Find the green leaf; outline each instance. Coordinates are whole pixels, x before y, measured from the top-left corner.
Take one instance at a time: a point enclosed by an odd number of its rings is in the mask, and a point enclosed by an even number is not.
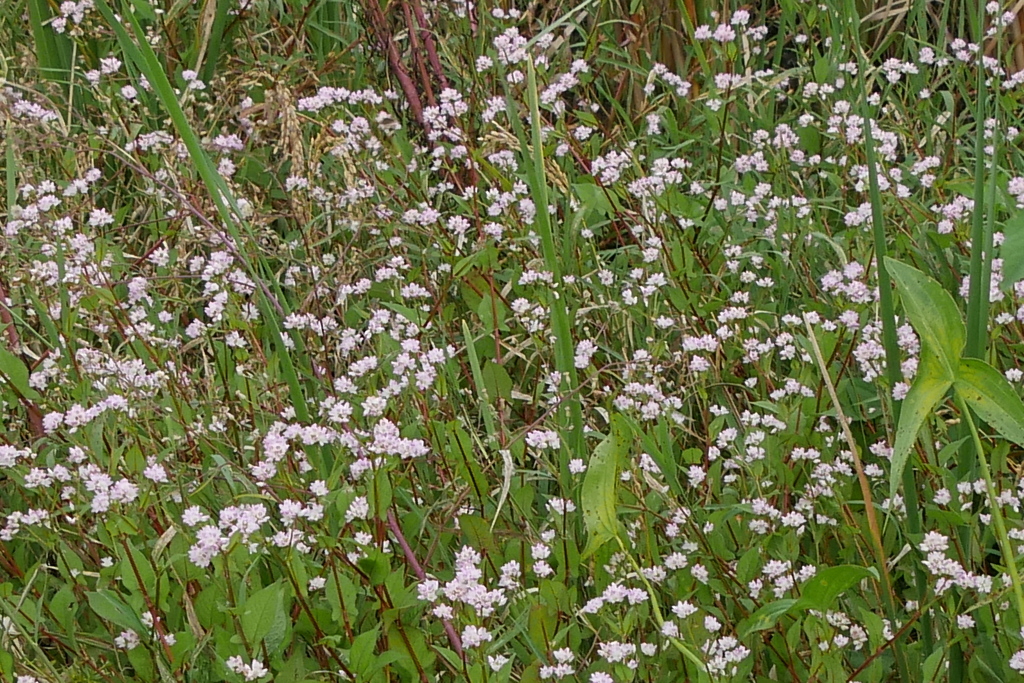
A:
[[[4,348],[0,348],[0,378],[6,379],[19,395],[27,399],[35,400],[39,398],[39,394],[29,386],[29,369],[17,355]]]
[[[368,577],[372,585],[380,585],[384,583],[390,571],[390,560],[388,556],[373,548],[365,556],[357,561],[357,565]]]
[[[73,638],[76,630],[76,623],[75,619],[77,612],[77,606],[74,593],[68,585],[64,585],[51,597],[48,607],[56,622],[64,629],[64,633]]]
[[[939,668],[947,653],[947,648],[945,644],[942,644],[932,653],[928,656],[924,663],[922,668],[923,674],[921,680],[927,683],[932,683],[936,678]]]
[[[287,626],[287,619],[285,603],[285,585],[281,582],[277,582],[258,591],[248,598],[241,610],[240,619],[244,634],[250,643],[256,643],[268,639],[268,649],[274,650],[273,645],[280,643]]]
[[[129,543],[127,552],[122,548],[118,549],[122,582],[129,592],[141,595],[145,592],[152,596],[156,594],[156,575],[150,561],[133,544]],[[141,587],[139,583],[140,577],[142,581]]]
[[[745,637],[751,633],[766,630],[772,628],[780,618],[789,612],[800,601],[796,599],[782,599],[764,605],[752,614],[740,630],[741,637]]]
[[[890,496],[894,496],[898,490],[906,464],[919,432],[927,417],[933,412],[952,384],[951,378],[946,377],[940,361],[930,347],[923,346],[919,366],[913,384],[903,402],[891,460],[890,473]]]
[[[488,524],[483,518],[477,515],[463,514],[458,517],[459,527],[470,546],[488,555],[501,554]]]
[[[978,359],[963,359],[960,364],[955,384],[956,391],[982,419],[997,430],[1002,436],[1024,446],[1024,403],[1005,377],[992,366]]]
[[[590,459],[582,485],[581,498],[581,505],[584,521],[589,537],[588,544],[583,554],[584,558],[588,557],[599,549],[602,545],[616,536],[618,532],[617,507],[618,465],[626,450],[626,435],[629,431],[628,426],[620,415],[613,416],[610,434],[598,445]]]
[[[573,184],[572,188],[576,196],[580,202],[581,208],[598,213],[606,217],[614,214],[615,208],[612,203],[612,194],[596,184],[591,182],[582,182]]]
[[[950,294],[936,281],[914,268],[886,256],[885,265],[897,285],[905,311],[925,348],[930,348],[936,355],[947,378],[952,380],[956,376],[956,372],[966,339],[965,327],[959,310]]]
[[[359,674],[360,679],[369,677],[375,658],[375,651],[380,629],[379,625],[361,634],[354,639],[350,653],[350,666],[355,673]]]
[[[152,23],[156,22],[157,18],[150,3],[137,0],[129,0],[133,8],[133,14],[136,14],[147,22]]]
[[[399,624],[394,623],[388,629],[387,636],[389,647],[389,651],[378,656],[375,661],[375,668],[382,669],[391,662],[395,662],[400,669],[404,669],[408,676],[405,680],[416,680],[417,671],[421,670],[425,672],[427,680],[433,680],[432,671],[436,656],[427,645],[423,632],[417,629],[402,629]]]
[[[588,542],[581,555],[581,559],[586,559],[595,553],[609,541],[613,540],[618,535],[614,532],[603,529],[601,529],[589,534]]]
[[[548,649],[557,632],[558,622],[558,612],[557,608],[544,604],[535,604],[530,607],[528,621],[528,630],[529,638],[537,649],[542,652]]]
[[[138,681],[147,682],[156,681],[156,670],[154,666],[154,659],[148,651],[147,653],[147,648],[137,647],[127,652],[127,658],[133,669],[133,678]]]
[[[91,609],[101,618],[123,628],[132,630],[141,635],[147,632],[141,621],[134,611],[113,592],[105,589],[92,592],[87,592],[86,596]]]
[[[72,61],[71,52],[71,43],[68,36],[57,33],[50,24],[53,16],[49,3],[44,0],[29,0],[28,5],[29,24],[35,46],[38,67],[44,77],[55,82],[67,85],[70,81],[69,75]]]
[[[487,392],[488,397],[493,401],[500,397],[507,401],[511,400],[511,396],[513,388],[513,382],[506,369],[501,365],[490,360],[488,360],[484,365],[482,369],[482,376]]]
[[[803,585],[797,607],[822,611],[830,609],[837,598],[844,592],[867,578],[877,578],[877,572],[870,568],[854,565],[839,565],[824,569],[818,572]]]
[[[656,440],[631,418],[622,414],[621,419],[628,425],[633,436],[641,441],[644,449],[656,463],[670,488],[675,495],[682,496],[684,492],[677,475],[678,466],[676,460],[662,451]],[[698,449],[688,449],[679,456],[680,461],[690,465],[698,461],[689,458],[692,451],[702,455],[702,451]]]
[[[1005,292],[1011,289],[1014,283],[1024,278],[1024,212],[1017,212],[1014,216],[1006,221],[1003,228],[1004,240],[998,252],[1004,263],[1002,288]]]
[[[373,476],[372,487],[369,492],[368,500],[370,508],[377,519],[386,519],[387,511],[390,506],[393,499],[393,488],[391,484],[389,473],[386,469],[378,469]]]

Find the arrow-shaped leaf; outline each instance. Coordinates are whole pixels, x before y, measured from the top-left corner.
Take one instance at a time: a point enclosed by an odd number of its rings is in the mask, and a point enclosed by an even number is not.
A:
[[[584,521],[590,538],[582,556],[588,557],[618,533],[618,522],[616,513],[618,472],[619,463],[626,449],[628,426],[620,416],[613,416],[610,432],[597,447],[590,459],[582,485],[581,498],[581,505]]]
[[[1002,436],[1024,446],[1024,403],[1005,377],[992,366],[978,359],[963,359],[960,364],[955,386],[957,392],[982,419],[997,430]]]
[[[966,333],[961,314],[950,294],[936,281],[914,268],[886,256],[885,265],[897,285],[905,312],[920,338],[924,347],[929,348],[935,353],[949,378],[954,377],[965,345]]]
[[[22,398],[33,400],[37,400],[41,397],[29,384],[30,371],[18,356],[5,349],[0,348],[0,379],[6,379]]]
[[[923,346],[919,365],[913,384],[903,402],[891,460],[890,473],[890,497],[895,496],[899,488],[903,472],[919,432],[926,418],[933,413],[937,405],[943,398],[953,382],[953,377],[947,376],[941,362],[930,346]]]
[[[144,634],[146,630],[137,614],[112,591],[106,589],[85,593],[91,609],[101,618],[123,628],[132,630],[139,634]]]
[[[878,572],[871,568],[855,565],[841,565],[826,568],[818,572],[804,584],[800,591],[802,595],[795,608],[813,609],[824,612],[832,607],[836,599],[844,592],[858,584],[862,579],[873,578],[878,579]]]
[[[774,627],[778,620],[796,606],[800,600],[790,598],[779,600],[765,604],[753,613],[740,628],[740,636],[745,637],[751,633],[766,630]]]

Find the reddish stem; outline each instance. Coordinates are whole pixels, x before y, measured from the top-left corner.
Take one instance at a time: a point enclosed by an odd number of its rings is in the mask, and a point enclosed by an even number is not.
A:
[[[423,569],[405,538],[393,511],[389,509],[387,517],[388,526],[396,538],[405,556],[407,562],[419,580],[424,580],[426,575]],[[464,660],[464,653],[460,638],[451,622],[447,619],[442,619],[444,629],[455,653]]]

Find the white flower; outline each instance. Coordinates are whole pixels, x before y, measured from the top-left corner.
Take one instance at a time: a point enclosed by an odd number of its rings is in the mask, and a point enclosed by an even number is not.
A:
[[[241,657],[233,656],[226,660],[227,667],[233,672],[243,675],[246,681],[254,681],[266,676],[269,672],[267,668],[258,660],[252,660],[251,664],[245,664]]]
[[[944,552],[948,547],[948,538],[940,533],[932,531],[927,533],[918,548],[923,552],[929,553],[934,552]]]
[[[462,644],[464,648],[472,648],[480,646],[484,643],[492,640],[492,636],[486,628],[468,625],[464,629],[462,635]]]
[[[120,635],[115,638],[115,645],[119,648],[125,650],[131,650],[138,646],[141,642],[140,638],[136,632],[132,630],[127,630],[120,633]]]

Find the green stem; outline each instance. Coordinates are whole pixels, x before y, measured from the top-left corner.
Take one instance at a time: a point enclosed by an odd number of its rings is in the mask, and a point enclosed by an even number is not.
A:
[[[654,588],[643,573],[639,565],[628,550],[620,537],[616,534],[615,538],[622,552],[644,585],[650,599],[655,620],[660,630],[665,622]],[[698,667],[700,671],[707,673],[706,665],[695,652],[680,639],[676,637],[667,637],[673,645],[685,658]]]
[[[584,451],[584,436],[582,407],[577,391],[577,374],[575,366],[569,307],[561,272],[561,258],[555,246],[554,233],[548,209],[548,190],[545,170],[542,134],[543,121],[540,115],[536,74],[532,61],[527,60],[527,66],[529,109],[530,109],[532,156],[526,153],[524,135],[520,140],[526,158],[530,160],[531,169],[530,176],[532,196],[536,206],[535,226],[540,237],[545,266],[552,274],[554,286],[551,296],[550,307],[554,342],[555,368],[561,375],[562,381],[557,388],[560,394],[564,391],[569,410],[568,423],[564,420],[562,410],[558,411],[561,435],[568,435],[567,444],[562,446],[559,462],[559,481],[563,491],[569,490],[572,481],[567,464],[572,457],[579,457]]]
[[[991,274],[993,206],[985,203],[985,175],[984,128],[987,95],[984,68],[979,59],[977,70],[977,95],[974,114],[976,128],[975,139],[974,211],[972,217],[970,276],[967,310],[965,357],[984,359],[988,340],[989,296]],[[969,447],[961,448],[958,453],[957,471],[960,481],[968,481],[974,478],[975,466],[982,465],[987,471],[987,463],[971,421],[977,457],[972,459]],[[979,1],[976,30],[981,45],[980,37],[984,26],[984,3]],[[959,529],[961,544],[970,549],[970,526],[964,525]],[[990,202],[994,200],[996,151],[994,148],[992,158]],[[962,663],[956,667],[951,667],[951,682],[956,683],[964,679],[956,674],[965,668]],[[998,96],[993,99],[995,111],[993,115],[998,119]],[[995,127],[993,145],[998,146],[998,126]],[[990,475],[985,471],[986,483],[989,484]],[[986,211],[989,219],[986,223]]]
[[[961,397],[958,394],[956,399],[961,412],[969,428],[978,456],[978,463],[985,481],[990,511],[1003,558],[1004,564],[1010,576],[1017,605],[1018,621],[1024,617],[1024,591],[1016,565],[1016,558],[1006,528],[987,458],[983,450],[979,434],[969,409]]]
[[[965,355],[970,358],[983,358],[987,344],[988,332],[987,328],[992,250],[992,237],[985,220],[985,141],[984,137],[986,106],[985,74],[982,65],[978,64],[977,100],[974,115],[977,129],[975,142],[974,207],[972,219],[970,276],[967,318],[967,335]]]

